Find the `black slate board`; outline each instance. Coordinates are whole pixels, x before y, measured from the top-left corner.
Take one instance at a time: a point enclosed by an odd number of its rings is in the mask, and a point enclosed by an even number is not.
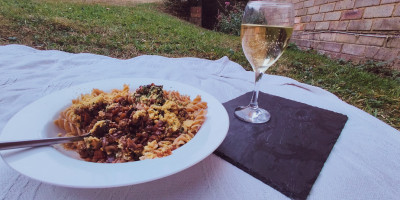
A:
[[[344,115],[290,100],[260,92],[259,97],[259,106],[270,111],[271,117],[270,122],[263,124],[252,124],[239,120],[233,114],[235,107],[249,104],[251,96],[250,92],[223,104],[228,112],[230,121],[230,125],[227,137],[218,149],[214,153],[229,162],[279,191],[288,197],[294,199],[306,199],[310,191],[341,132],[348,118]]]

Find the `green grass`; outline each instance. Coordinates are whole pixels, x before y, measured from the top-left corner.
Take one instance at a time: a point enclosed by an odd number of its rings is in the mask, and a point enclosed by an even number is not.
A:
[[[306,52],[294,49],[290,49],[277,66],[271,70],[273,74],[284,75],[305,83],[323,88],[333,93],[350,104],[354,105],[380,119],[384,121],[395,128],[400,129],[400,79],[399,72],[389,70],[384,66],[380,66],[381,63],[369,63],[361,65],[353,65],[352,63],[336,61],[332,60],[325,56],[320,55],[315,52]],[[370,71],[375,71],[375,73],[369,72]]]
[[[55,49],[74,53],[87,52],[125,59],[144,54],[160,55],[171,57],[182,57],[186,56],[210,59],[218,59],[225,55],[250,71],[250,67],[242,52],[239,37],[219,33],[201,28],[162,12],[159,5],[153,4],[145,4],[134,6],[121,6],[86,4],[50,1],[0,0],[0,45],[15,43],[30,46],[39,49]],[[400,79],[398,74],[382,70],[376,73],[376,69],[383,69],[375,64],[361,65],[353,65],[349,63],[335,61],[314,52],[305,52],[290,47],[279,61],[271,68],[270,73],[287,76],[303,82],[323,88],[335,94],[343,100],[368,112],[396,128],[400,130]]]
[[[0,14],[5,20],[5,27],[14,29],[13,35],[7,34],[7,30],[0,30],[0,33],[3,37],[2,44],[9,43],[8,37],[12,36],[17,37],[16,43],[25,44],[43,49],[57,49],[70,52],[89,52],[121,58],[129,58],[143,54],[153,54],[169,56],[195,56],[216,59],[223,55],[228,55],[238,58],[242,57],[239,41],[232,36],[210,32],[160,12],[155,5],[140,5],[133,7],[75,4],[50,2],[46,3],[35,3],[27,0],[17,1],[4,0],[0,2]],[[234,44],[225,41],[235,41]]]

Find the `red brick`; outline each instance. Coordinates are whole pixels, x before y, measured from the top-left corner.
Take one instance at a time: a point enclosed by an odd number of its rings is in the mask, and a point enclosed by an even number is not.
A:
[[[397,58],[397,55],[399,50],[397,49],[384,48],[380,48],[376,55],[375,54],[374,59],[380,60],[384,60],[387,61],[392,60]]]
[[[331,42],[320,42],[319,47],[318,45],[318,49],[322,49],[328,51],[336,52],[340,52],[342,47],[342,44]]]
[[[290,39],[292,39],[296,40],[297,39],[301,39],[300,36],[299,36],[294,33],[298,32],[297,31],[293,32],[293,33]]]
[[[300,2],[295,4],[294,5],[294,9],[297,9],[295,10],[300,9],[304,7],[304,2]]]
[[[311,41],[310,48],[313,49],[317,49],[317,47],[318,47],[320,42],[318,41]]]
[[[309,40],[303,40],[301,43],[303,47],[310,47],[311,45],[311,41]]]
[[[301,21],[301,17],[295,17],[294,22],[296,24],[300,23]]]
[[[312,7],[314,4],[314,0],[306,0],[308,1],[304,1],[304,6],[305,8]]]
[[[308,8],[307,13],[308,15],[313,14],[315,14],[319,12],[319,6],[315,6]]]
[[[325,4],[320,6],[320,13],[328,12],[333,11],[335,7],[335,3],[328,3],[330,4]]]
[[[400,38],[389,38],[387,42],[387,45],[385,45],[389,48],[400,48]]]
[[[356,9],[352,10],[347,10],[342,12],[341,20],[348,20],[361,19],[363,14],[364,9]]]
[[[381,4],[385,4],[390,3],[400,2],[400,0],[382,0]]]
[[[383,6],[370,7],[366,8],[364,14],[364,18],[373,18],[386,17],[390,17],[392,14],[394,9],[394,5],[381,5]]]
[[[378,51],[379,51],[380,47],[366,46],[365,51],[365,57],[371,59],[375,56]]]
[[[324,20],[326,21],[339,20],[341,16],[341,11],[335,11],[337,12],[333,12],[325,13],[325,15]]]
[[[312,40],[319,40],[319,37],[320,33],[315,33],[315,32],[311,34],[309,34],[309,39]]]
[[[393,16],[400,16],[400,5],[399,3],[396,7],[395,11],[393,12]]]
[[[336,33],[322,33],[321,32],[320,37],[319,39],[323,41],[335,41],[336,35]]]
[[[380,1],[381,0],[356,0],[355,4],[355,8],[362,7],[370,6],[379,5]]]
[[[305,15],[307,16],[302,16],[300,22],[302,23],[306,23],[311,21],[311,16],[309,15]]]
[[[384,42],[385,42],[386,38],[369,37],[365,36],[360,36],[357,41],[357,44],[361,44],[371,46],[383,46]]]
[[[355,0],[342,0],[338,2],[337,1],[335,8],[335,10],[341,10],[352,9],[354,6]]]
[[[311,23],[306,24],[305,30],[314,30],[315,28],[315,22],[311,22]]]
[[[345,43],[355,43],[357,39],[357,37],[353,35],[345,34],[339,34],[339,32],[336,36],[336,39],[334,39],[338,42]]]
[[[349,21],[332,21],[334,22],[330,22],[329,30],[347,30],[347,27],[349,23]]]
[[[315,0],[315,4],[313,5],[320,5],[328,3],[328,0]]]
[[[315,28],[315,30],[328,30],[329,28],[329,22],[317,22]]]
[[[299,37],[301,38],[299,39],[305,39],[309,40],[310,38],[310,34],[304,34],[304,31],[303,33],[302,31],[303,35],[302,33]]]
[[[295,24],[293,28],[295,31],[304,30],[305,28],[305,24]]]
[[[300,10],[295,10],[295,16],[302,16],[307,14],[307,9],[298,9]]]
[[[311,43],[313,43],[309,40],[298,40],[296,44],[300,45],[298,46],[307,47],[311,47]]]
[[[372,27],[373,30],[400,30],[400,17],[395,17],[395,18],[377,19],[376,18]]]
[[[352,31],[367,30],[371,30],[372,24],[372,20],[351,20],[349,23],[349,24],[347,28],[348,30]]]
[[[365,46],[363,45],[347,44],[343,44],[342,53],[353,55],[361,56],[363,55],[365,50]]]
[[[320,14],[315,14],[311,16],[311,21],[323,21],[324,17],[324,14],[322,13]]]
[[[310,40],[320,40],[320,37],[321,33],[312,33],[314,34],[310,34]]]

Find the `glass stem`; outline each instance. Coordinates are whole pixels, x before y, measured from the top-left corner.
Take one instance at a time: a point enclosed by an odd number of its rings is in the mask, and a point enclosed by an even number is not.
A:
[[[248,105],[252,108],[256,108],[254,109],[258,108],[258,102],[259,86],[259,82],[262,77],[263,73],[262,73],[257,70],[255,72],[255,79],[254,88],[250,104]]]

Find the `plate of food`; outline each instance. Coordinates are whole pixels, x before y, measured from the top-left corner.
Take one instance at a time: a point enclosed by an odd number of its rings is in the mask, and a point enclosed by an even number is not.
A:
[[[40,99],[27,106],[11,118],[4,128],[0,137],[0,142],[83,135],[89,133],[83,140],[72,143],[31,148],[5,150],[0,152],[3,159],[9,166],[24,175],[36,180],[55,185],[79,188],[103,188],[124,186],[142,183],[162,178],[179,172],[201,161],[213,152],[223,142],[229,127],[229,120],[227,112],[220,102],[211,95],[199,89],[182,83],[158,79],[137,78],[133,79],[114,79],[92,82],[64,89],[51,94]]]

